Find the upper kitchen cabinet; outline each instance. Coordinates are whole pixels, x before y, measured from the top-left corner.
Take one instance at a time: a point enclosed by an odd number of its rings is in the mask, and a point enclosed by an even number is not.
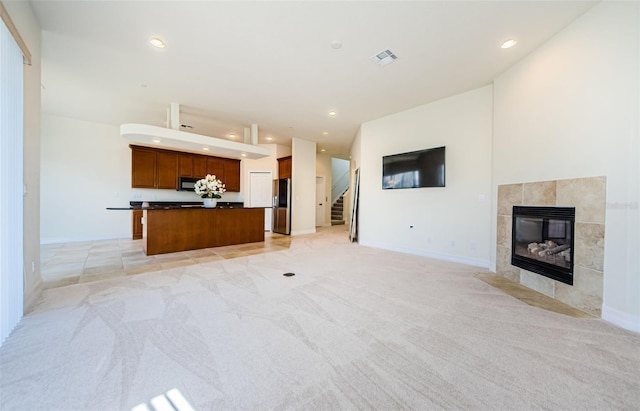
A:
[[[156,188],[156,151],[151,149],[147,149],[139,147],[135,147],[131,146],[132,152],[132,169],[131,186],[134,188]]]
[[[240,160],[226,159],[224,161],[224,178],[223,182],[225,182],[226,190],[232,192],[240,192]]]
[[[132,155],[132,188],[177,189],[178,177],[204,178],[208,174],[215,175],[225,183],[227,191],[240,192],[240,160],[229,159],[147,147],[135,146],[131,145]]]
[[[152,188],[173,189],[177,189],[177,168],[178,164],[177,157],[177,153],[169,151],[159,150],[144,147],[130,146],[132,150],[132,173],[131,186],[134,188]]]
[[[215,157],[209,157],[206,161],[206,174],[214,175],[224,183],[226,183],[225,179],[224,170],[224,159]]]
[[[173,152],[157,151],[157,189],[177,189],[177,177],[178,157],[176,153]]]
[[[207,173],[207,157],[201,155],[185,153],[179,153],[178,156],[178,177],[183,177],[204,178]]]
[[[178,160],[178,177],[194,177],[193,172],[193,155],[187,154],[178,154],[177,158]]]
[[[227,191],[232,192],[240,192],[240,160],[229,159],[213,157],[208,157],[206,163],[206,174],[214,175],[224,183]]]
[[[289,157],[283,157],[278,159],[278,178],[292,178],[292,156],[287,156]]]
[[[207,158],[204,156],[195,155],[193,158],[193,173],[192,177],[199,178],[204,178],[207,173]]]

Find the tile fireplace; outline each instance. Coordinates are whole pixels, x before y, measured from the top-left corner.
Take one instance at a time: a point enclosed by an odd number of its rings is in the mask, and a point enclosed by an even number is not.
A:
[[[496,273],[515,282],[598,317],[601,315],[604,269],[605,214],[606,206],[606,177],[586,177],[581,178],[506,184],[498,185],[496,252]],[[548,212],[557,212],[562,208],[574,209],[574,215],[544,216]],[[540,265],[552,274],[546,275],[539,272]],[[523,209],[526,214],[516,217]],[[530,265],[521,264],[524,259]],[[542,211],[542,216],[535,213]]]

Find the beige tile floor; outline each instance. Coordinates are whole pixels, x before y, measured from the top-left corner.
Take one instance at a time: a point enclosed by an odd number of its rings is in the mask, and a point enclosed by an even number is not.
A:
[[[41,271],[44,288],[52,288],[142,273],[224,259],[229,259],[262,253],[288,249],[291,242],[290,236],[266,232],[264,242],[210,248],[150,256],[144,254],[142,240],[118,239],[41,245]]]
[[[475,277],[515,298],[529,305],[577,318],[593,318],[593,316],[587,313],[545,295],[508,279],[492,273],[479,273]]]

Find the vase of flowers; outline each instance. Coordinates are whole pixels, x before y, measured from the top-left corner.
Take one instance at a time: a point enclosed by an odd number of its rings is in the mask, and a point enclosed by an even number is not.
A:
[[[203,198],[204,208],[215,208],[217,204],[217,199],[220,199],[226,190],[225,183],[224,185],[220,179],[217,179],[215,175],[208,175],[204,178],[197,181],[194,187],[194,192]]]

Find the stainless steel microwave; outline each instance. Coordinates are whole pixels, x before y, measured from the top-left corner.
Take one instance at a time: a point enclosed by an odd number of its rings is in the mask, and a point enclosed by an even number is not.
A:
[[[194,191],[194,189],[196,182],[201,178],[183,177],[179,177],[178,182],[178,191]]]

